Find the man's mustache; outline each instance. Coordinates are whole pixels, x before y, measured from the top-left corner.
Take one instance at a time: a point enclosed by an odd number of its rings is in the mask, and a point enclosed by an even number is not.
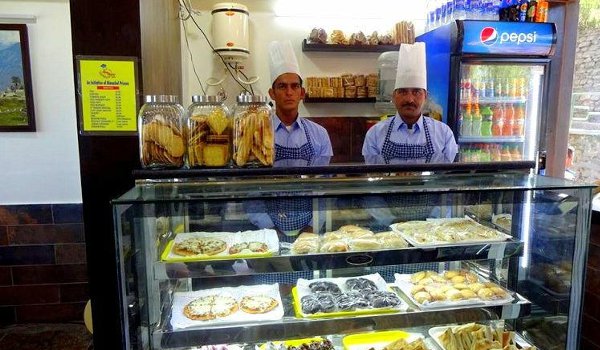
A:
[[[417,106],[413,103],[406,103],[401,105],[403,106],[401,107],[410,107],[417,108]]]

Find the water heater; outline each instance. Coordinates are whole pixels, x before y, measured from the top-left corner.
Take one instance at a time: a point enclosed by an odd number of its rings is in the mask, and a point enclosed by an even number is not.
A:
[[[226,61],[233,62],[239,62],[246,59],[250,55],[249,46],[248,19],[249,17],[248,7],[237,3],[216,3],[212,9],[212,33],[214,50],[220,54]]]

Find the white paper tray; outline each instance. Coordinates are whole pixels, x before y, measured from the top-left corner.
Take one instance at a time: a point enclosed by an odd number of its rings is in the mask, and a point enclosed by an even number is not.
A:
[[[271,229],[256,230],[239,232],[189,232],[177,234],[173,241],[169,242],[162,256],[162,261],[175,262],[180,262],[204,260],[215,260],[231,258],[244,258],[279,255],[279,242],[277,232]],[[213,238],[225,241],[227,245],[227,249],[219,254],[211,255],[202,255],[204,254],[185,256],[177,254],[172,250],[175,244],[190,238]],[[268,252],[243,252],[236,254],[229,254],[229,249],[233,244],[253,241],[262,242],[268,245]]]
[[[228,287],[211,289],[189,292],[178,292],[174,293],[171,321],[171,324],[174,329],[187,328],[196,326],[219,325],[227,324],[250,323],[261,321],[274,320],[278,320],[282,318],[284,314],[278,283],[269,285],[260,285],[233,287]],[[202,296],[215,295],[222,295],[234,297],[239,302],[244,296],[261,295],[266,295],[272,297],[278,302],[278,306],[269,312],[262,314],[249,314],[240,309],[228,316],[211,320],[193,320],[186,317],[183,312],[184,307],[190,302]]]
[[[425,310],[428,309],[449,308],[461,306],[467,306],[478,305],[487,306],[502,305],[513,301],[513,297],[511,296],[511,292],[503,288],[507,294],[507,297],[493,300],[472,299],[453,301],[435,301],[421,304],[412,297],[411,288],[415,285],[410,280],[411,274],[399,274],[395,273],[395,283],[402,292],[416,305],[421,309]],[[479,281],[483,283],[489,281]],[[439,273],[443,275],[443,272]]]
[[[513,237],[509,235],[496,230],[497,234],[497,238],[483,239],[471,239],[452,242],[447,241],[435,240],[424,242],[417,241],[413,236],[401,229],[401,223],[396,223],[389,226],[393,231],[398,233],[408,242],[413,246],[418,247],[433,247],[448,246],[479,243],[503,242]],[[469,219],[474,224],[479,226],[486,227],[467,217],[463,218],[434,219],[428,219],[423,223],[431,222],[435,224],[441,224],[444,222],[449,222]]]

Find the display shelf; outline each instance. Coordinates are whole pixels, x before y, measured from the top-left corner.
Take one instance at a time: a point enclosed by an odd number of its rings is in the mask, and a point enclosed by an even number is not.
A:
[[[303,99],[304,103],[375,103],[377,99],[373,97],[359,98],[338,98],[316,97],[308,97],[308,96]]]
[[[510,240],[504,242],[463,244],[454,246],[411,248],[363,252],[355,252],[280,256],[250,259],[245,261],[259,261],[261,266],[266,268],[258,273],[305,271],[345,268],[380,266],[430,262],[447,262],[468,259],[472,260],[489,259],[501,259],[521,256],[523,252],[523,242]],[[196,270],[182,267],[183,263],[176,263],[156,262],[154,269],[155,278],[159,280],[163,279],[188,277],[193,278],[213,278],[216,276],[208,276],[201,270]],[[233,263],[233,260],[219,260],[217,261],[198,261],[188,263],[205,266],[213,264]],[[234,271],[220,273],[220,276],[228,276],[237,275]],[[253,274],[252,270],[245,274]]]
[[[433,324],[446,324],[458,322],[463,323],[489,320],[491,314],[497,318],[509,319],[528,316],[531,310],[531,303],[525,298],[515,293],[513,302],[495,306],[482,307],[482,305],[462,306],[458,308],[447,308],[423,311],[410,306],[407,312],[339,318],[306,319],[294,317],[288,286],[281,286],[282,296],[285,309],[285,317],[281,320],[232,325],[207,326],[173,330],[168,327],[170,315],[164,315],[163,327],[154,331],[152,340],[164,348],[170,348],[202,345],[241,343],[255,343],[267,340],[280,340],[312,337],[321,335],[354,333],[364,329],[373,330],[386,330],[392,328],[398,328],[422,326]]]
[[[458,143],[524,143],[524,138],[519,136],[458,136]]]
[[[309,43],[305,38],[302,43],[302,51],[305,52],[317,51],[324,52],[375,52],[398,51],[400,46],[401,45],[354,45],[332,44]]]
[[[508,103],[519,104],[528,102],[526,98],[504,97],[498,97],[496,98],[480,98],[476,101],[480,105],[490,104],[503,103]],[[469,102],[465,100],[461,100],[460,104],[463,105],[467,105]],[[476,102],[474,100],[471,100],[471,104],[473,104]]]
[[[539,284],[532,281],[527,280],[521,282],[519,285],[519,290],[526,291],[531,301],[548,313],[552,315],[561,315],[568,314],[569,310],[569,294],[561,295],[557,293],[551,293],[548,289],[543,287]]]

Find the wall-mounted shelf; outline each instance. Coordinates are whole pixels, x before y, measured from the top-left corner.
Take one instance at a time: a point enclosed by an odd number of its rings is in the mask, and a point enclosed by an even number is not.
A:
[[[310,97],[304,97],[304,103],[376,103],[376,98],[373,97],[369,98],[330,98]]]
[[[305,52],[313,51],[330,52],[375,52],[398,51],[400,46],[401,45],[353,45],[331,44],[310,43],[309,44],[305,38],[302,43],[302,51]]]

